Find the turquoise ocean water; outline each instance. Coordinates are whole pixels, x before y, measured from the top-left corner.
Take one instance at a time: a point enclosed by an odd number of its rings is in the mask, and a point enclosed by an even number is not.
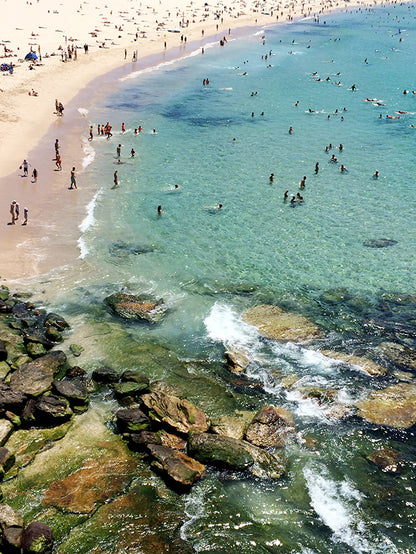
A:
[[[386,432],[355,419],[342,422],[329,416],[324,408],[279,385],[282,378],[295,373],[304,384],[337,389],[347,406],[373,389],[395,382],[392,372],[382,382],[324,357],[309,347],[265,341],[240,318],[243,311],[255,305],[268,302],[305,315],[320,324],[327,334],[319,346],[381,359],[377,345],[388,339],[415,347],[416,188],[416,93],[416,35],[415,4],[327,15],[317,24],[312,18],[255,31],[227,43],[222,49],[215,43],[180,60],[135,73],[119,81],[117,89],[91,109],[86,124],[111,123],[114,136],[109,140],[94,136],[80,180],[97,188],[80,231],[81,268],[75,281],[57,276],[61,288],[56,300],[62,311],[99,334],[105,325],[106,335],[97,348],[99,360],[120,370],[138,367],[154,378],[163,378],[185,388],[187,395],[211,415],[231,415],[237,410],[254,410],[270,402],[293,411],[299,435],[313,437],[319,446],[313,452],[299,443],[288,448],[289,473],[281,482],[271,482],[212,472],[179,501],[184,514],[180,534],[197,552],[374,553],[416,552],[414,533],[415,444],[413,431]],[[118,321],[104,308],[103,298],[119,289],[163,297],[170,310],[161,325],[149,327]],[[385,443],[399,451],[407,462],[402,475],[392,477],[370,466],[364,456]],[[245,375],[251,386],[239,385],[221,363],[226,348],[244,348],[252,361]],[[282,201],[286,189],[305,198],[302,204]],[[389,239],[385,248],[370,247],[380,239]],[[116,162],[116,145],[121,144],[121,165]],[[112,189],[115,169],[121,185]],[[153,355],[143,358],[143,344]],[[303,175],[307,186],[298,189]],[[339,163],[329,162],[333,153]]]

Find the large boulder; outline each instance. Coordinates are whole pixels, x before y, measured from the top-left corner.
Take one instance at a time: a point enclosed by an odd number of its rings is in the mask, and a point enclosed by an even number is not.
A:
[[[191,433],[189,437],[188,446],[188,453],[201,462],[239,471],[249,471],[254,475],[261,478],[278,478],[286,472],[286,463],[282,456],[274,454],[253,445],[245,441],[223,436],[216,435],[208,433]]]
[[[156,422],[163,423],[182,433],[187,433],[190,431],[197,431],[204,432],[209,429],[210,424],[209,420],[205,413],[200,409],[195,407],[189,400],[171,395],[156,391],[142,396],[142,400],[148,411],[149,417]]]
[[[254,462],[253,458],[248,451],[242,441],[233,438],[206,433],[191,433],[188,442],[188,453],[202,463],[218,465],[236,470],[247,470]]]
[[[386,447],[382,447],[369,454],[366,458],[371,462],[381,469],[383,472],[395,474],[400,472],[403,468],[403,460],[400,454],[397,451],[387,446]]]
[[[118,381],[119,377],[118,373],[114,369],[103,366],[94,370],[92,373],[92,379],[98,383],[114,383]]]
[[[306,318],[298,314],[285,311],[278,306],[270,305],[260,305],[246,311],[243,315],[243,319],[250,324],[258,328],[259,332],[266,338],[284,341],[300,342],[313,340],[324,336],[318,326]]]
[[[50,388],[53,380],[60,368],[66,361],[66,355],[61,351],[53,351],[31,362],[25,363],[11,375],[10,382],[10,387],[16,391],[33,396],[37,396],[42,394]]]
[[[401,344],[392,342],[384,342],[379,345],[379,350],[386,359],[391,362],[409,370],[416,371],[416,350]]]
[[[63,331],[64,329],[68,329],[71,327],[70,326],[63,317],[57,314],[53,313],[49,313],[46,317],[44,323],[45,327],[51,327],[51,326],[55,327],[58,331]]]
[[[291,413],[283,408],[271,406],[265,406],[256,415],[248,427],[246,434],[246,440],[257,446],[268,447],[281,447],[286,445],[289,440],[295,433],[295,425]]]
[[[359,367],[363,371],[373,377],[379,377],[384,376],[388,372],[387,368],[377,363],[372,360],[365,357],[358,356],[336,351],[326,350],[320,351],[323,355],[333,359],[341,361],[351,365]]]
[[[225,359],[227,367],[234,373],[240,373],[246,369],[249,364],[249,359],[247,355],[244,351],[240,350],[232,350],[234,351],[227,350],[225,353]]]
[[[200,478],[205,470],[205,466],[182,452],[160,445],[148,444],[148,450],[152,457],[152,467],[160,472],[178,487],[189,487]]]
[[[52,529],[44,523],[38,522],[31,522],[24,530],[21,539],[21,547],[25,553],[35,553],[44,554],[52,551],[53,542],[54,542]]]
[[[57,395],[66,398],[72,406],[78,406],[87,405],[89,401],[89,397],[86,385],[81,379],[65,379],[60,381],[58,380],[52,382],[53,388]]]
[[[366,398],[356,403],[356,407],[358,408],[357,415],[366,420],[377,425],[381,425],[396,428],[409,428],[416,424],[416,384],[401,382],[381,390],[374,391]]]
[[[166,307],[164,303],[163,299],[156,300],[148,297],[122,293],[117,293],[107,297],[105,301],[118,316],[128,319],[141,320],[152,322],[160,321],[166,311]]]

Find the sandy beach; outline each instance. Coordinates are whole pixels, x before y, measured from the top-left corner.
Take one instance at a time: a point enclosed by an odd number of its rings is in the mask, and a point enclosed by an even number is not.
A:
[[[68,0],[57,5],[49,1],[0,0],[4,18],[0,40],[0,64],[14,65],[11,72],[6,66],[1,73],[0,94],[2,109],[0,120],[1,147],[0,152],[0,241],[3,253],[0,274],[1,279],[14,279],[38,274],[77,258],[79,253],[74,237],[85,215],[85,208],[95,192],[90,183],[88,187],[82,185],[82,160],[86,155],[85,147],[89,123],[77,107],[92,104],[95,94],[107,94],[112,84],[109,80],[99,90],[86,87],[96,79],[116,69],[126,74],[136,69],[139,64],[156,64],[169,57],[179,57],[208,43],[233,34],[237,28],[269,25],[352,6],[348,4],[313,0],[307,3],[293,2],[284,6],[271,2],[260,4],[254,1],[235,0],[227,9],[222,3],[208,4],[200,0],[187,4],[184,0],[154,1],[138,6],[129,0],[118,2],[116,7],[102,0],[83,2],[75,6]],[[58,171],[55,164],[54,138],[59,138],[63,163],[63,171]],[[11,226],[10,204],[14,199],[20,204],[20,219]],[[77,191],[68,191],[71,167],[75,167],[80,186]],[[57,99],[65,108],[63,117],[59,117],[54,108]],[[24,159],[29,161],[28,176],[24,178],[21,166]],[[24,207],[29,209],[28,225],[22,227]],[[23,60],[28,53],[35,54],[37,59]],[[35,184],[32,174],[35,168],[39,173]],[[79,94],[76,107],[70,102]]]

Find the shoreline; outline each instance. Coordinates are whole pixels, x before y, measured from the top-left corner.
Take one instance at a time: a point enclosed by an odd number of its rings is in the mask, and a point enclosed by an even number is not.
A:
[[[164,62],[178,60],[228,35],[228,29],[232,30],[231,38],[238,38],[266,27],[289,23],[290,9],[277,22],[264,14],[261,18],[256,14],[224,22],[221,29],[215,29],[215,23],[196,25],[186,35],[194,40],[165,49],[161,40],[158,44],[148,44],[147,54],[139,55],[138,62],[119,62],[125,46],[97,53],[97,60],[89,54],[81,67],[75,61],[59,66],[57,82],[64,73],[63,83],[58,84],[48,100],[43,100],[41,109],[25,122],[24,137],[7,133],[8,147],[0,152],[0,197],[3,208],[0,218],[0,240],[2,244],[3,260],[0,270],[0,278],[7,281],[39,275],[67,264],[82,261],[79,255],[79,227],[86,216],[86,208],[98,190],[97,185],[89,182],[87,188],[81,184],[79,190],[66,196],[69,183],[69,171],[74,165],[80,175],[86,140],[87,128],[84,116],[78,111],[78,107],[88,107],[96,102],[98,97],[107,96],[122,76],[126,77],[139,70],[154,67]],[[29,224],[23,230],[20,225],[7,225],[9,218],[9,204],[15,198],[20,204],[21,215],[24,207],[29,207]],[[31,183],[31,177],[21,178],[19,170],[10,172],[12,164],[18,168],[24,156],[30,161],[29,176],[35,166],[39,173],[38,183]],[[62,147],[63,171],[55,171],[53,142],[56,135]],[[62,100],[65,106],[65,114],[61,119],[52,113],[55,96]],[[358,3],[341,7],[331,5],[324,15],[344,9],[369,8],[379,5],[368,6]],[[40,76],[40,81],[50,82],[52,71],[46,71]],[[63,94],[63,87],[72,79],[72,87]],[[203,25],[207,31],[203,36],[195,37]],[[96,61],[92,72],[85,73],[82,68],[91,69],[91,63]],[[45,116],[43,124],[36,127],[38,120]],[[36,101],[40,99],[25,96],[25,100]],[[305,19],[299,13],[294,21]],[[31,130],[34,125],[39,131],[38,135]],[[19,124],[9,128],[21,130]],[[17,142],[22,149],[17,153]],[[13,181],[13,192],[9,190]],[[75,81],[77,74],[82,77]],[[62,208],[63,197],[66,204]]]

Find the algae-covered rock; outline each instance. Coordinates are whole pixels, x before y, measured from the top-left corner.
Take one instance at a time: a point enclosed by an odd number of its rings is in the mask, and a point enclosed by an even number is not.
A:
[[[119,377],[118,373],[114,369],[106,367],[102,367],[95,369],[92,373],[92,379],[99,383],[113,383],[118,381]]]
[[[200,478],[205,470],[205,466],[182,452],[168,448],[164,446],[149,444],[148,449],[153,459],[151,465],[160,472],[177,486],[189,487]]]
[[[44,523],[34,521],[30,523],[24,530],[21,539],[21,546],[25,552],[43,554],[51,552],[54,540],[52,529]]]
[[[138,408],[131,408],[129,409],[121,409],[116,412],[116,417],[117,425],[121,432],[138,433],[136,432],[142,431],[148,428],[150,424],[149,418]]]
[[[2,361],[1,363],[0,361],[0,380],[4,380],[7,376],[11,370],[11,368],[7,362],[6,361]]]
[[[259,411],[250,424],[246,432],[246,437],[247,441],[257,446],[270,447],[283,447],[295,433],[295,426],[293,418],[290,412],[280,407],[266,406]]]
[[[36,402],[34,411],[36,420],[38,423],[46,426],[51,425],[57,425],[66,421],[72,417],[73,413],[67,401],[52,395],[48,396],[40,396]]]
[[[403,382],[390,386],[384,389],[372,392],[368,397],[363,400],[356,403],[357,411],[358,416],[372,423],[389,427],[406,429],[412,427],[416,422],[416,385]]]
[[[84,347],[80,345],[76,344],[70,344],[70,350],[72,354],[76,357],[79,357],[82,353],[84,351]]]
[[[403,468],[403,460],[401,456],[398,452],[391,448],[386,446],[378,449],[373,452],[366,457],[369,461],[373,463],[383,471],[383,472],[396,474],[400,472]]]
[[[321,353],[325,356],[332,358],[336,360],[339,360],[352,365],[357,366],[366,373],[374,377],[379,377],[384,376],[388,372],[387,368],[377,363],[372,360],[365,357],[358,356],[336,351],[322,350]]]
[[[53,388],[58,395],[68,399],[71,404],[88,403],[88,393],[87,388],[84,382],[80,379],[74,378],[76,379],[65,379],[60,381],[55,379],[52,384]]]
[[[261,478],[278,479],[287,472],[287,463],[284,457],[280,454],[268,452],[269,451],[257,447],[245,441],[243,441],[244,446],[253,458],[254,463],[250,466],[249,471],[257,477]]]
[[[47,353],[47,349],[42,344],[33,342],[29,342],[26,344],[26,348],[28,355],[32,358],[38,358],[46,354]]]
[[[242,439],[245,433],[247,426],[246,422],[242,419],[238,417],[233,417],[223,416],[221,417],[213,418],[211,423],[212,427],[212,431],[216,434],[223,436],[231,437],[237,439]]]
[[[7,352],[7,348],[6,345],[3,340],[0,339],[0,362],[2,362],[6,361],[8,356]]]
[[[138,383],[134,381],[124,381],[126,382],[115,383],[112,387],[117,397],[124,397],[129,396],[136,397],[148,391],[148,386],[144,383]]]
[[[141,384],[147,387],[148,389],[149,385],[149,379],[144,373],[137,371],[131,370],[127,370],[125,371],[124,371],[120,378],[122,382],[128,382],[126,381],[135,382]]]
[[[223,466],[237,470],[247,470],[254,462],[253,458],[248,451],[243,442],[233,438],[206,433],[191,433],[188,442],[188,453],[202,463]]]
[[[104,300],[118,316],[128,319],[141,320],[154,323],[160,321],[165,313],[166,309],[163,299],[156,300],[148,297],[122,293],[116,293],[109,296]]]
[[[267,338],[284,341],[292,341],[294,342],[307,341],[323,337],[323,333],[318,326],[306,318],[298,314],[285,311],[278,306],[270,305],[260,305],[248,310],[243,315],[243,319],[250,324],[256,326],[261,334]]]
[[[90,459],[83,462],[82,467],[61,480],[55,481],[48,488],[42,502],[43,506],[54,506],[66,512],[87,514],[93,512],[98,505],[108,501],[124,490],[131,480],[136,464],[135,460],[119,453],[116,457],[108,459]]]
[[[70,328],[70,326],[65,319],[61,316],[57,314],[53,313],[49,313],[46,317],[44,323],[45,327],[51,327],[51,326],[55,327],[58,331],[62,331]]]
[[[59,369],[66,361],[66,355],[61,351],[54,351],[31,362],[24,364],[10,376],[10,385],[13,390],[34,396],[38,396],[46,391],[50,388],[54,377],[57,373]]]
[[[151,419],[161,423],[164,423],[182,433],[187,433],[190,431],[198,431],[205,432],[209,427],[210,423],[208,418],[205,413],[186,399],[182,399],[175,396],[156,391],[142,396],[142,400],[147,409]]]
[[[398,365],[416,372],[416,350],[401,344],[392,342],[384,342],[379,345],[379,349],[383,356],[388,360]]]
[[[63,341],[63,336],[55,327],[51,326],[46,328],[45,332],[45,336],[48,340],[53,342],[58,343]]]

